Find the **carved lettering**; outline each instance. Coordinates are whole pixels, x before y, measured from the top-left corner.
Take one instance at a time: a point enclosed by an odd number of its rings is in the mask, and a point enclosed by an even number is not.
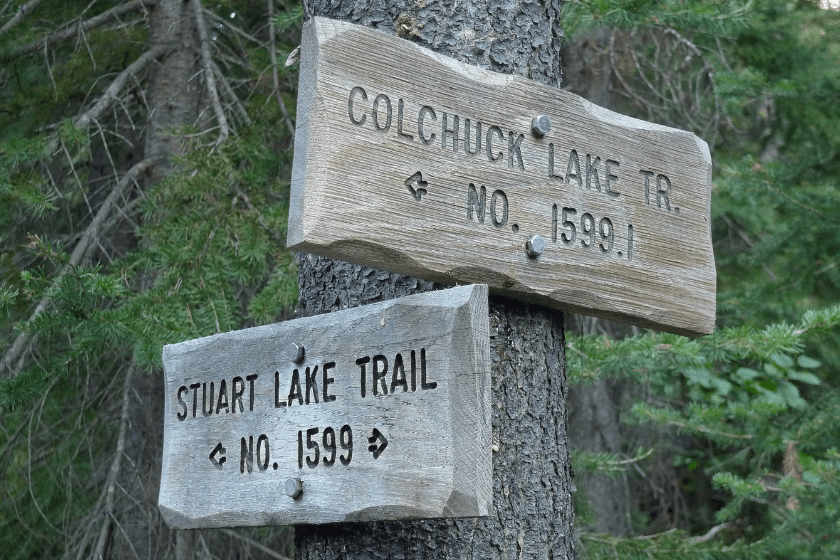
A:
[[[214,397],[214,382],[211,381],[210,384],[209,404],[208,408],[207,387],[208,383],[204,382],[202,385],[202,415],[205,417],[209,416],[213,413]]]
[[[566,170],[565,180],[565,184],[569,184],[571,179],[574,178],[577,182],[579,187],[583,187],[581,174],[579,161],[577,152],[573,148],[570,152]]]
[[[437,382],[427,380],[426,356],[425,349],[421,349],[421,389],[426,390],[431,390],[437,388]]]
[[[377,131],[386,132],[389,130],[392,122],[392,107],[390,99],[385,94],[378,94],[374,100],[373,105],[372,115],[374,127]],[[379,117],[379,103],[384,100],[386,109],[386,121],[384,126],[380,126]]]
[[[390,391],[393,395],[397,386],[403,387],[403,392],[408,392],[408,387],[402,355],[398,353],[395,358],[393,366],[391,383],[390,386]]]
[[[597,168],[600,158],[596,156],[593,161],[590,154],[586,154],[586,170],[587,168],[585,186],[588,191],[591,187],[591,180],[594,175],[594,183],[596,191],[600,192],[601,188],[600,181]]]
[[[246,377],[246,379],[249,383],[249,411],[254,411],[254,400],[255,396],[254,387],[255,382],[258,377],[258,374],[253,374]]]
[[[548,160],[548,177],[553,178],[563,179],[563,175],[555,174],[555,149],[553,143],[549,143]]]
[[[379,396],[379,388],[381,384],[383,394],[388,395],[387,385],[384,379],[388,370],[388,359],[382,354],[373,356],[372,365],[372,383],[374,396]]]
[[[370,356],[366,356],[358,359],[354,362],[360,367],[360,389],[361,397],[365,399],[366,393],[366,364],[370,362],[371,359]]]
[[[514,142],[514,133],[509,131],[508,140],[508,168],[514,168],[514,155],[516,155],[518,162],[518,168],[520,171],[524,171],[524,165],[521,150],[521,143],[524,139],[524,135],[520,133]]]
[[[314,403],[318,403],[318,397],[317,376],[318,366],[316,365],[311,369],[307,366],[305,369],[305,384],[306,388],[305,399],[306,404],[310,404],[310,392],[313,396]]]
[[[612,255],[616,239],[616,232],[614,222],[608,217],[604,216],[598,219],[591,212],[583,211],[577,221],[578,209],[571,207],[560,207],[556,204],[552,204],[551,211],[551,239],[554,244],[558,242],[558,229],[561,225],[563,229],[560,236],[560,240],[566,247],[573,248],[578,246],[584,249],[598,248],[598,252],[604,256]],[[628,223],[627,247],[626,252],[616,251],[615,256],[619,258],[627,258],[628,261],[632,260],[633,252],[633,226]],[[574,244],[579,238],[579,245]]]
[[[193,391],[193,396],[192,417],[196,419],[197,407],[197,392],[201,385],[200,383],[194,383],[190,385],[190,389]]]
[[[418,135],[423,144],[428,145],[432,143],[436,137],[436,133],[431,133],[429,137],[425,137],[423,125],[426,114],[430,114],[433,121],[438,120],[434,109],[428,106],[423,106],[420,110],[418,118]]]
[[[459,141],[459,117],[456,115],[452,115],[453,123],[452,122],[453,129],[447,129],[447,122],[448,116],[446,112],[442,112],[441,144],[443,149],[446,150],[447,140],[447,136],[452,137],[452,142],[453,152],[457,152],[458,143]]]
[[[669,200],[669,196],[671,188],[671,183],[667,176],[662,174],[658,174],[656,179],[657,183],[657,188],[656,199],[658,209],[663,207],[669,211],[671,211],[671,205]]]
[[[218,415],[223,407],[226,414],[229,412],[229,408],[227,392],[227,387],[226,380],[222,379],[220,383],[219,390],[219,396],[217,401],[216,410],[216,414]]]
[[[299,405],[303,405],[303,396],[301,387],[299,370],[294,368],[292,375],[287,403],[291,407],[294,399],[297,399]]]
[[[612,173],[612,169],[620,167],[620,162],[608,158],[605,162],[605,173],[606,177],[605,182],[605,193],[612,198],[618,198],[620,194],[611,190],[612,188],[612,184],[618,181],[618,176]]]
[[[481,150],[482,142],[482,124],[480,121],[476,122],[476,128],[475,137],[476,143],[474,151],[470,149],[471,141],[471,124],[470,119],[466,118],[465,121],[465,134],[464,145],[465,153],[469,155],[475,155]]]
[[[487,132],[486,139],[486,149],[487,157],[489,161],[495,161],[499,159],[503,156],[503,152],[499,151],[494,155],[493,151],[492,142],[492,137],[494,133],[499,137],[500,142],[504,140],[504,137],[501,129],[497,126],[494,125],[489,127]]]
[[[367,371],[366,364],[371,363],[372,384],[374,396],[384,396],[389,394],[386,378],[389,371],[389,362],[386,356],[379,354],[357,359],[356,363],[360,366],[360,383],[362,390],[362,397],[366,395],[367,379]],[[417,390],[417,365],[416,350],[410,350],[410,385],[405,369],[405,363],[402,353],[396,353],[391,371],[390,394],[394,394],[397,387],[402,387],[403,392],[413,392]],[[436,388],[437,382],[427,380],[426,373],[426,356],[424,347],[420,352],[420,367],[421,389],[427,390]]]
[[[280,400],[280,376],[279,371],[275,371],[274,403],[275,408],[287,407],[286,399]]]
[[[232,392],[231,405],[232,413],[236,413],[236,405],[238,401],[240,413],[244,411],[242,403],[242,397],[245,388],[243,379],[238,376],[233,378],[232,383]]]
[[[404,103],[401,97],[398,101],[398,108],[397,131],[397,136],[405,138],[410,141],[413,141],[413,135],[405,133],[403,130],[403,121]]]
[[[268,438],[265,434],[260,434],[257,439],[256,454],[255,452],[257,465],[260,471],[264,471],[267,470],[270,457]]]
[[[645,188],[644,187],[645,204],[650,205],[650,178],[655,175],[653,172],[642,170],[640,170],[640,174],[644,176],[644,180]]]
[[[361,116],[358,120],[354,117],[354,98],[357,94],[361,94],[362,99],[366,101],[367,99],[367,95],[364,89],[358,86],[351,89],[348,103],[348,107],[349,117],[351,122],[356,125],[363,125],[366,120],[366,116],[363,112]]]
[[[328,386],[334,383],[334,378],[328,376],[328,371],[335,368],[335,361],[329,362],[323,365],[322,369],[323,381],[322,379],[323,401],[326,402],[332,402],[336,400],[336,396],[328,394]]]
[[[495,190],[492,195],[490,205],[490,213],[493,224],[496,228],[501,228],[507,225],[509,208],[507,196],[502,190]],[[500,218],[497,210],[497,201],[501,201],[502,209]]]
[[[177,392],[177,399],[182,408],[182,412],[176,413],[176,416],[179,421],[182,421],[186,419],[188,414],[188,409],[186,404],[181,395],[184,394],[188,394],[189,390],[186,386],[180,386]]]
[[[244,474],[246,472],[251,473],[253,469],[253,436],[249,436],[246,445],[246,440],[243,436],[241,439],[240,468],[240,473]]]
[[[480,185],[480,191],[476,189],[474,184],[470,183],[468,190],[467,211],[467,216],[468,220],[472,221],[474,211],[479,223],[484,223],[485,213],[486,189],[484,185]]]

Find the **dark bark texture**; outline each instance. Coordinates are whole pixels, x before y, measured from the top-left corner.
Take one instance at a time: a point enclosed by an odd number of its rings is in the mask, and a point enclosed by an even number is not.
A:
[[[561,46],[563,36],[560,21],[560,0],[461,0],[454,2],[439,0],[420,1],[398,0],[310,0],[303,3],[308,15],[327,17],[376,28],[381,31],[409,38],[419,45],[469,64],[480,66],[500,73],[520,75],[539,82],[559,87],[562,81]]]
[[[533,558],[537,559],[574,558],[575,544],[571,493],[572,479],[566,432],[566,402],[567,396],[562,313],[502,298],[490,297],[490,322],[493,387],[492,400],[494,514],[486,518],[400,522],[351,523],[296,527],[296,559],[305,560],[369,559],[373,558],[477,560]],[[308,316],[444,287],[417,279],[302,253],[299,265],[300,298],[299,315]]]
[[[566,424],[566,384],[562,313],[505,299],[490,297],[490,321],[493,388],[493,465],[494,513],[486,518],[300,526],[296,528],[296,559],[302,560],[373,559],[542,559],[575,557],[572,497],[572,471],[569,458]],[[325,1],[305,3],[308,15],[323,16],[378,28],[385,32],[410,38],[421,45],[465,62],[559,86],[562,78],[561,53],[560,2],[469,0],[457,2],[345,2]],[[428,282],[303,253],[299,257],[300,315],[313,315],[441,287]]]
[[[493,464],[494,514],[486,518],[350,524],[298,527],[296,533],[296,558],[303,560],[390,558],[468,559],[573,558],[575,549],[571,492],[572,484],[566,432],[566,385],[562,313],[509,300],[490,298],[490,316],[493,387]],[[561,81],[559,2],[502,2],[470,0],[453,4],[446,2],[408,3],[308,2],[308,13],[344,20],[412,38],[422,46],[467,62],[503,73],[516,74],[558,87]],[[324,258],[302,254],[299,267],[300,313],[309,315],[433,289],[431,283]]]

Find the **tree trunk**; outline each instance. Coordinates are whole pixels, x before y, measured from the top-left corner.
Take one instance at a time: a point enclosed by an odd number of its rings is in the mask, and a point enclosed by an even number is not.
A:
[[[614,380],[599,380],[595,382],[571,387],[569,394],[569,438],[572,449],[596,453],[603,452],[620,453],[622,449],[622,435],[619,414],[623,382]],[[566,69],[564,88],[600,106],[613,110],[617,108],[617,96],[612,89],[612,70],[608,53],[614,32],[609,28],[601,27],[580,34],[563,46]],[[586,502],[585,509],[591,512],[591,521],[586,524],[586,529],[622,537],[630,532],[630,493],[626,474],[612,477],[590,473],[582,473],[577,481],[578,499]],[[576,322],[582,334],[598,334],[605,331],[614,337],[620,336],[623,326],[592,317],[578,316]]]
[[[173,134],[174,128],[195,124],[202,96],[197,76],[199,69],[198,61],[199,44],[197,26],[188,1],[178,0],[161,0],[151,10],[149,39],[151,48],[164,47],[169,51],[153,66],[148,91],[149,115],[146,129],[145,158],[170,158],[184,153],[180,138]],[[152,183],[164,176],[169,168],[169,162],[165,160],[155,166],[151,174]]]
[[[296,558],[300,560],[383,558],[485,559],[510,558],[575,558],[571,495],[572,483],[566,431],[566,384],[562,313],[501,298],[490,297],[490,319],[492,368],[494,513],[485,518],[299,526],[296,531]],[[346,20],[394,34],[397,19],[422,46],[472,64],[558,86],[561,80],[559,2],[533,3],[521,0],[506,3],[469,0],[452,5],[442,2],[415,3],[409,2],[378,3],[346,2],[315,2],[307,4],[308,14]],[[433,283],[303,253],[299,257],[300,315],[308,316],[434,289]]]
[[[161,465],[163,401],[163,379],[161,375],[142,372],[134,375],[130,392],[129,425],[125,453],[128,458],[119,482],[129,496],[115,514],[112,548],[112,558],[155,558],[170,557],[174,546],[179,560],[192,558],[193,535],[184,535],[174,539],[159,514],[157,504]],[[149,106],[145,134],[144,158],[157,160],[148,173],[149,185],[158,181],[170,171],[171,159],[184,153],[184,147],[174,129],[195,124],[202,100],[197,61],[199,49],[196,22],[189,3],[182,0],[160,0],[150,11],[149,49],[164,48],[168,51],[152,67],[147,93]]]
[[[603,452],[620,453],[622,440],[619,420],[620,382],[602,379],[590,384],[574,386],[569,391],[569,439],[572,449],[598,453]],[[576,481],[579,499],[585,500],[593,519],[585,528],[601,533],[623,536],[630,532],[630,493],[626,474],[612,477],[591,473],[581,473]]]

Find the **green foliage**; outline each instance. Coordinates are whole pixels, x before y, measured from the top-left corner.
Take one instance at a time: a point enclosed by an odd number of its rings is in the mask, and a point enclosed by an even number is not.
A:
[[[277,320],[293,306],[297,297],[296,267],[290,254],[277,244],[286,227],[288,184],[276,181],[276,155],[266,147],[235,139],[213,154],[208,147],[192,150],[176,171],[156,185],[143,205],[146,225],[142,230],[144,247],[126,258],[119,272],[129,278],[156,277],[151,287],[125,302],[126,318],[135,317],[130,323],[133,332],[142,333],[135,338],[136,359],[144,366],[160,366],[161,345]],[[147,329],[150,321],[158,327]]]
[[[601,474],[613,478],[617,477],[625,472],[628,464],[635,463],[643,460],[652,455],[654,450],[652,448],[647,450],[638,450],[634,457],[627,459],[623,459],[617,454],[605,452],[598,453],[586,452],[578,450],[571,450],[572,463],[574,464],[576,473],[584,472]]]
[[[692,525],[693,536],[676,530],[633,539],[582,534],[586,558],[840,558],[840,515],[837,508],[840,436],[840,262],[840,157],[840,74],[836,62],[840,49],[840,12],[819,9],[815,2],[776,0],[748,2],[673,2],[665,0],[635,2],[605,1],[567,3],[567,32],[602,26],[628,28],[630,39],[675,29],[705,54],[705,61],[714,67],[714,96],[725,117],[712,153],[715,164],[712,212],[712,230],[718,274],[718,327],[714,334],[694,340],[653,332],[622,339],[570,336],[566,343],[570,382],[581,383],[606,375],[637,383],[644,398],[624,412],[627,424],[654,425],[692,444],[668,448],[670,462],[689,470],[694,484],[709,480],[707,507],[714,511],[715,530],[704,536],[710,525]],[[621,456],[576,456],[587,471],[608,471]],[[637,56],[657,56],[659,51],[639,45]],[[662,120],[665,124],[701,130],[687,123]],[[666,460],[655,455],[647,461]]]
[[[692,560],[728,560],[735,558],[742,560],[755,560],[767,558],[755,545],[739,542],[729,545],[714,543],[695,544],[683,531],[675,530],[648,537],[638,537],[634,539],[625,539],[604,535],[582,534],[581,539],[585,548],[587,557],[596,558],[617,558],[631,560],[648,560],[652,558],[668,558]]]
[[[296,5],[290,9],[276,15],[274,19],[275,30],[277,34],[282,34],[294,28],[298,28],[301,26],[303,19],[303,5]]]
[[[282,320],[290,315],[297,298],[297,265],[285,245],[292,146],[271,79],[265,80],[270,58],[266,47],[266,4],[226,0],[204,6],[213,27],[213,52],[219,73],[217,80],[233,134],[219,146],[205,144],[215,133],[205,118],[194,128],[173,131],[172,148],[186,145],[185,155],[167,163],[168,173],[140,172],[113,202],[112,211],[90,231],[92,242],[81,255],[75,253],[105,201],[128,170],[143,158],[148,135],[149,83],[155,78],[147,69],[130,77],[106,110],[83,128],[80,119],[118,76],[149,47],[149,20],[145,9],[124,14],[67,41],[60,41],[31,54],[15,55],[29,43],[120,5],[118,1],[44,3],[0,39],[0,206],[0,307],[4,356],[17,340],[25,343],[24,358],[0,372],[0,546],[4,558],[91,557],[103,519],[104,487],[115,454],[126,374],[160,376],[162,346],[191,338]],[[301,11],[277,9],[285,24],[277,38],[281,49],[291,50]],[[288,111],[294,117],[296,76],[284,68],[279,86]],[[186,88],[210,115],[200,76]],[[7,8],[0,9],[0,25],[10,20]]]
[[[721,35],[748,24],[752,1],[736,0],[717,0],[713,1],[697,0],[682,1],[666,0],[574,0],[564,4],[563,12],[564,32],[572,38],[576,33],[597,27],[628,28],[648,27],[653,26]]]

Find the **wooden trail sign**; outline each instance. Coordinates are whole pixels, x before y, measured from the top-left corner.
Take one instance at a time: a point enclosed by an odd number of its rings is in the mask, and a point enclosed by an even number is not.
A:
[[[546,305],[683,334],[707,334],[714,328],[716,279],[710,229],[711,160],[707,144],[691,133],[626,117],[596,106],[575,95],[525,79],[482,70],[377,31],[355,25],[316,17],[304,26],[288,239],[289,247],[446,283],[486,282],[492,291]]]
[[[406,297],[352,309],[207,337],[163,347],[166,388],[163,460],[159,506],[167,523],[174,528],[193,528],[480,516],[489,514],[492,492],[488,286],[474,285]]]

